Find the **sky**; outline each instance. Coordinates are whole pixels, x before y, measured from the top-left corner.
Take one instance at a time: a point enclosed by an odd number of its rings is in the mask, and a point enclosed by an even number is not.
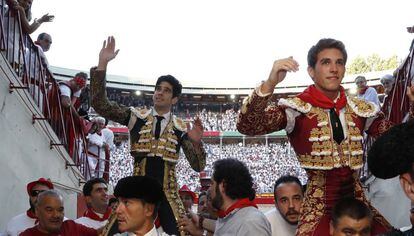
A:
[[[56,15],[52,23],[45,23],[31,35],[34,40],[40,32],[46,32],[52,35],[53,42],[50,51],[46,52],[49,63],[53,66],[82,70],[87,70],[98,63],[98,54],[104,40],[111,35],[115,37],[119,54],[109,65],[108,74],[128,76],[130,82],[153,84],[160,75],[171,74],[180,80],[184,86],[233,87],[254,87],[267,78],[274,61],[278,59],[293,56],[300,64],[300,71],[289,75],[284,82],[311,81],[306,71],[307,65],[306,59],[307,51],[321,38],[331,37],[343,41],[348,51],[349,62],[357,56],[366,56],[376,53],[383,57],[395,55],[402,59],[406,57],[414,34],[408,34],[405,27],[414,25],[414,0],[375,1],[367,0],[293,0],[289,1],[271,0],[210,0],[206,1],[194,0],[81,0],[34,0],[32,7],[33,18],[39,18],[46,13]]]

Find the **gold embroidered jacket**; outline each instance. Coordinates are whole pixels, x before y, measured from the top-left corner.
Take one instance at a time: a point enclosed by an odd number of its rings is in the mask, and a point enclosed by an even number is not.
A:
[[[269,100],[271,95],[264,97],[258,96],[255,90],[243,103],[241,111],[238,118],[237,127],[240,132],[247,135],[260,135],[269,133],[286,128],[287,122],[287,117],[285,109],[292,109],[300,114],[295,117],[295,125],[292,131],[288,135],[290,141],[303,168],[308,169],[330,169],[347,166],[353,169],[357,169],[362,167],[363,161],[362,157],[363,153],[362,142],[364,129],[368,120],[373,121],[366,133],[375,137],[386,131],[392,124],[385,120],[379,110],[375,105],[366,102],[357,98],[347,98],[347,104],[344,109],[345,123],[343,126],[346,137],[339,146],[333,139],[331,124],[328,113],[323,109],[319,107],[314,107],[310,104],[303,101],[297,97],[285,99],[280,99],[278,105],[268,105]]]
[[[158,179],[162,185],[168,201],[176,219],[185,214],[184,207],[179,197],[176,176],[175,166],[178,161],[180,148],[182,148],[187,159],[194,170],[198,172],[204,169],[206,162],[206,153],[202,145],[196,145],[191,142],[186,132],[186,124],[179,118],[172,116],[169,122],[158,140],[153,137],[152,130],[154,118],[152,114],[152,110],[143,110],[121,106],[114,102],[108,100],[106,94],[106,88],[105,71],[99,71],[94,68],[90,70],[91,80],[91,90],[92,106],[95,111],[106,118],[127,126],[130,132],[131,154],[135,159],[134,170],[134,175],[147,175]]]

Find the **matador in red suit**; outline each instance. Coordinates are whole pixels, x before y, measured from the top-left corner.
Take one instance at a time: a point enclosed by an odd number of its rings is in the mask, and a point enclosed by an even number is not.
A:
[[[322,39],[308,51],[308,72],[314,83],[294,98],[280,99],[277,104],[268,104],[271,96],[276,85],[286,77],[287,72],[296,72],[299,68],[298,63],[291,57],[275,61],[268,80],[264,82],[244,101],[238,118],[237,127],[240,132],[247,135],[261,135],[270,133],[278,130],[285,129],[299,161],[308,174],[308,184],[300,214],[298,229],[296,235],[305,236],[312,235],[316,236],[329,235],[329,224],[331,220],[331,210],[337,201],[345,197],[352,197],[363,201],[372,209],[373,213],[372,235],[386,232],[392,226],[370,204],[365,197],[356,170],[363,166],[363,150],[362,145],[363,131],[375,137],[380,135],[392,125],[384,117],[375,104],[358,99],[347,97],[343,88],[340,84],[344,76],[347,54],[343,43],[334,39]],[[414,100],[414,87],[409,89],[410,101]]]

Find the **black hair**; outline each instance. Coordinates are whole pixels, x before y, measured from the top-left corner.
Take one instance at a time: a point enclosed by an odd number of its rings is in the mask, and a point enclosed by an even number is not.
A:
[[[46,36],[47,35],[49,35],[50,37],[50,35],[44,32],[42,33],[40,33],[37,38],[38,42],[39,40],[43,40]]]
[[[182,90],[182,86],[181,84],[174,76],[170,75],[163,75],[165,76],[161,76],[157,79],[156,86],[157,86],[161,84],[161,82],[166,82],[170,84],[173,88],[173,98],[178,97],[181,95]]]
[[[85,79],[86,81],[88,79],[88,75],[87,74],[83,72],[80,72],[76,74],[75,77],[81,77]]]
[[[334,226],[336,226],[340,218],[344,216],[347,216],[355,220],[360,220],[367,217],[371,220],[373,216],[372,212],[371,211],[367,205],[361,201],[354,198],[346,198],[339,200],[334,207],[332,211],[332,222]]]
[[[367,158],[368,166],[373,175],[380,178],[387,179],[406,173],[410,173],[414,176],[413,168],[412,168],[414,161],[414,120],[412,119],[405,123],[399,124],[392,127],[375,140],[369,151]]]
[[[343,55],[344,59],[344,63],[346,64],[347,58],[347,53],[345,47],[345,46],[341,41],[329,38],[325,38],[319,40],[316,45],[312,46],[308,52],[307,58],[308,64],[309,67],[315,68],[315,66],[317,62],[317,57],[320,52],[325,49],[335,48],[341,51]]]
[[[91,196],[91,193],[93,189],[93,186],[98,183],[102,183],[106,185],[107,185],[107,182],[102,178],[94,178],[89,180],[88,180],[83,187],[83,195],[86,196]]]
[[[217,185],[224,182],[224,187],[226,195],[232,199],[250,198],[248,199],[252,201],[255,197],[255,191],[253,187],[253,179],[246,165],[242,162],[236,159],[229,158],[227,159],[222,159],[215,162],[214,161],[213,168],[214,171],[213,176],[214,181],[216,181]]]
[[[161,184],[155,179],[151,177],[145,176],[129,176],[119,180],[114,190],[114,196],[118,198],[120,197],[127,198],[134,198],[140,200],[144,204],[150,204],[154,205],[154,209],[153,216],[154,220],[156,216],[161,203],[164,200],[166,200]]]
[[[284,176],[282,176],[276,180],[274,187],[274,197],[276,202],[276,190],[279,185],[286,183],[294,183],[298,184],[301,190],[303,195],[303,187],[300,181],[296,176],[286,175]]]

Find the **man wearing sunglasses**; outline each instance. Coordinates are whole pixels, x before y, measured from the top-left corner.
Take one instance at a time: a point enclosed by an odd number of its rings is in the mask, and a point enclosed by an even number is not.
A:
[[[25,212],[14,217],[8,222],[6,230],[5,235],[12,236],[16,236],[25,230],[34,226],[37,221],[37,217],[35,215],[35,202],[36,204],[38,194],[47,190],[55,189],[54,188],[53,184],[48,180],[44,178],[41,178],[28,184],[27,185],[27,192],[29,196],[29,200],[30,208]]]

